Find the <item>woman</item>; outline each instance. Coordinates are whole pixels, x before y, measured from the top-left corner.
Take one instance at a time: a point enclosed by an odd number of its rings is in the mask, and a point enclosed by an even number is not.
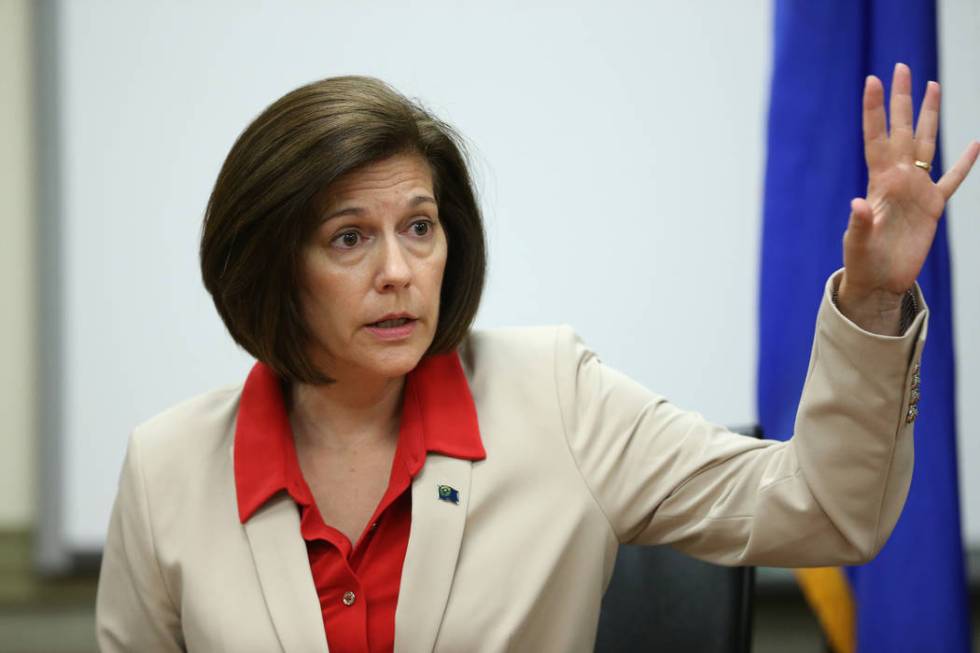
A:
[[[869,197],[855,199],[844,243],[844,268],[829,279],[817,322],[814,351],[793,437],[789,442],[759,441],[729,433],[606,368],[566,327],[470,332],[483,284],[485,253],[481,219],[453,131],[375,79],[332,78],[295,90],[269,107],[239,137],[220,172],[205,218],[201,252],[204,281],[233,338],[258,360],[243,387],[224,388],[180,404],[136,429],[131,439],[105,549],[98,598],[98,635],[104,651],[335,651],[589,651],[593,645],[600,601],[620,542],[673,545],[693,555],[724,564],[817,565],[862,563],[879,551],[899,515],[912,473],[912,431],[927,310],[915,282],[943,207],[978,155],[977,142],[936,185],[928,176],[938,121],[939,87],[930,82],[917,128],[913,133],[909,69],[899,64],[893,82],[891,134],[886,132],[882,85],[869,77],[864,96]]]

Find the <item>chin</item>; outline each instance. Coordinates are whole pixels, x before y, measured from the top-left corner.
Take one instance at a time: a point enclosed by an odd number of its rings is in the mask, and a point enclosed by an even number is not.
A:
[[[364,367],[381,376],[388,378],[395,378],[403,376],[412,371],[419,363],[428,347],[416,347],[399,348],[394,351],[381,352],[369,361],[365,361]]]

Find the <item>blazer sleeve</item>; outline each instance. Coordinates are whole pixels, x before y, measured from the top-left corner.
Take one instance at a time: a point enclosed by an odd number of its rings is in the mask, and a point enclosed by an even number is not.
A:
[[[673,404],[601,363],[567,327],[558,330],[555,358],[556,386],[566,440],[582,477],[621,542],[636,544],[670,544],[692,556],[727,565],[815,566],[864,563],[874,557],[886,541],[901,512],[911,480],[913,457],[912,392],[918,393],[918,364],[926,331],[927,311],[918,286],[914,289],[921,310],[903,336],[889,337],[868,333],[847,320],[830,300],[839,278],[839,271],[828,280],[818,315],[809,366],[791,440],[782,442],[737,435]]]
[[[96,603],[96,623],[98,644],[103,653],[147,651],[162,652],[184,651],[178,609],[165,583],[155,552],[149,502],[145,490],[140,458],[139,440],[135,432],[129,445],[111,518],[102,560]]]

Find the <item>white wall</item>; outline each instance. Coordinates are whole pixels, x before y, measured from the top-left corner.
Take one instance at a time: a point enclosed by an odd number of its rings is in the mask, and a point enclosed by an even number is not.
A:
[[[227,338],[199,281],[195,254],[200,218],[217,169],[237,133],[272,99],[307,80],[344,73],[375,74],[428,104],[462,131],[472,143],[491,244],[491,277],[479,325],[569,322],[611,363],[673,399],[722,423],[750,423],[754,418],[757,261],[771,26],[770,2],[634,3],[557,3],[530,8],[521,2],[336,4],[317,2],[157,3],[93,0],[59,3],[60,124],[64,216],[65,465],[59,468],[69,545],[87,549],[100,544],[127,433],[138,422],[181,398],[243,377],[248,361]],[[980,228],[980,179],[975,175],[951,206],[960,365],[961,474],[969,538],[980,544],[980,487],[967,472],[980,462],[980,346],[974,336],[980,315]],[[978,17],[971,0],[941,2],[947,160],[977,131],[980,106]],[[703,243],[705,252],[693,260],[690,242]]]

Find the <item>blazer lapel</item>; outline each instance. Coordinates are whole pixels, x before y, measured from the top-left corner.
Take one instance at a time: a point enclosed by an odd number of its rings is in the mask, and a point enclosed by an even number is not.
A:
[[[300,536],[299,514],[295,504],[285,493],[273,498],[253,515],[245,524],[245,529],[268,610],[285,653],[328,652],[327,644],[318,596],[313,581],[304,540]]]
[[[472,461],[429,453],[422,470],[413,480],[411,530],[403,568],[395,619],[394,653],[413,653],[431,651],[434,647],[446,607],[454,576],[468,508]],[[446,486],[441,496],[439,486]]]

